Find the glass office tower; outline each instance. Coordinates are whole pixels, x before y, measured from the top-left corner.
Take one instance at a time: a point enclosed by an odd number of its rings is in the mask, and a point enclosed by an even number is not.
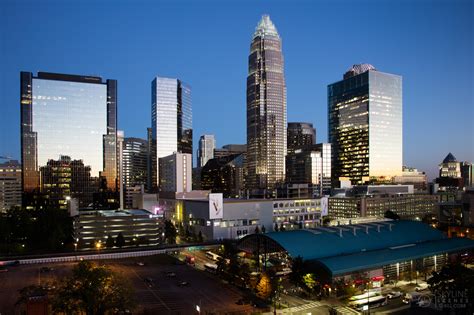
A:
[[[340,178],[350,179],[353,184],[361,184],[368,181],[383,182],[402,174],[402,77],[400,76],[377,71],[371,64],[353,65],[346,73],[343,80],[328,86],[328,137],[333,149],[332,178],[333,185],[337,185]]]
[[[298,122],[289,122],[287,130],[287,145],[288,153],[293,152],[297,149],[306,148],[311,146],[315,144],[316,140],[316,129],[314,128],[312,123]]]
[[[39,72],[35,78],[31,72],[21,72],[21,141],[24,202],[25,206],[31,206],[30,202],[39,198],[50,206],[65,208],[69,197],[77,197],[81,206],[86,206],[92,200],[104,207],[114,206],[110,200],[117,192],[117,159],[116,138],[117,116],[116,110],[117,94],[117,82],[113,80],[104,81],[99,77],[59,74]],[[89,179],[75,174],[76,164],[86,169],[93,183],[100,183],[100,185],[90,184]],[[91,195],[99,192],[105,194],[108,201],[102,203],[98,195],[93,199]],[[51,204],[48,200],[51,194],[56,196]],[[59,176],[51,176],[43,173],[47,171],[51,174],[62,174]],[[73,178],[79,178],[75,185],[71,182]],[[62,172],[63,163],[66,169]]]
[[[268,15],[264,15],[260,21],[253,36],[250,50],[247,83],[247,157],[248,175],[246,183],[250,189],[272,189],[279,183],[285,182],[285,159],[287,147],[287,141],[286,90],[282,50],[280,37],[274,25]]]
[[[153,185],[159,186],[159,159],[177,153],[187,153],[192,154],[192,118],[191,95],[191,89],[189,85],[175,78],[156,77],[152,82],[152,150],[157,155],[152,157],[154,165],[151,176],[155,180]]]
[[[197,166],[200,168],[204,167],[208,160],[215,158],[214,157],[214,150],[216,146],[216,143],[214,135],[202,135],[199,140],[199,147],[197,151]]]
[[[122,154],[122,161],[123,183],[125,194],[125,207],[131,209],[133,204],[133,194],[141,193],[147,184],[147,172],[148,144],[146,140],[132,137],[128,137],[123,139]]]

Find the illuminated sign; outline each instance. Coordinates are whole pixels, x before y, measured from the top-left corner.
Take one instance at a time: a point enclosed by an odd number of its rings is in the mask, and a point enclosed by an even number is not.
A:
[[[221,193],[213,193],[209,194],[209,218],[212,219],[222,219],[223,217],[223,194]]]

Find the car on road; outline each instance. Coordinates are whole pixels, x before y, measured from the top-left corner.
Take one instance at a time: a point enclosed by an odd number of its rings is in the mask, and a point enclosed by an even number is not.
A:
[[[176,273],[169,271],[165,273],[166,276],[170,278],[172,278],[176,277]]]
[[[176,284],[180,287],[189,286],[189,282],[185,281],[181,281]]]
[[[390,300],[391,299],[397,298],[402,296],[402,293],[399,291],[392,291],[388,293],[387,296]]]
[[[4,268],[0,268],[0,272],[8,272],[8,269]]]
[[[428,289],[428,284],[426,283],[420,283],[415,287],[415,291],[422,291]]]
[[[139,266],[145,266],[145,263],[143,262],[137,262],[136,265]]]
[[[45,266],[45,267],[40,268],[40,272],[45,273],[49,272],[54,271],[54,268]]]

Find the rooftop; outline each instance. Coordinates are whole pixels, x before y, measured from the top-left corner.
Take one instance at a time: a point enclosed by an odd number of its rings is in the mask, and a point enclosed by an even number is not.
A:
[[[263,15],[255,30],[253,37],[254,38],[259,37],[257,36],[264,37],[265,35],[269,35],[279,37],[278,31],[273,23],[270,19],[269,15]]]
[[[387,222],[378,222],[331,227],[321,227],[310,229],[276,232],[248,236],[242,239],[241,244],[253,237],[262,237],[276,244],[288,252],[291,257],[301,256],[305,260],[325,265],[333,275],[342,274],[354,271],[379,267],[398,262],[450,252],[474,248],[474,241],[467,239],[449,239],[441,232],[424,223],[416,221],[391,221]]]

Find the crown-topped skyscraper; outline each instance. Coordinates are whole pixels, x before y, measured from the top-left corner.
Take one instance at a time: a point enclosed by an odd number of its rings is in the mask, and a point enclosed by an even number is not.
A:
[[[285,178],[285,161],[287,142],[286,128],[287,124],[286,103],[286,89],[281,41],[280,37],[275,26],[268,15],[263,15],[255,31],[251,44],[247,82],[247,164],[248,170],[247,185],[248,189],[272,189],[279,183],[283,182]]]

